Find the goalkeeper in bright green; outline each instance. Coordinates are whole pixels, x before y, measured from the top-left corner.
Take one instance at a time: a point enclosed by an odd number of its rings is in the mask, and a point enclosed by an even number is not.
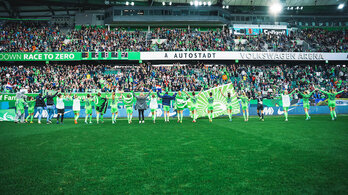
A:
[[[191,122],[195,123],[197,118],[197,106],[198,108],[197,104],[198,98],[201,94],[203,90],[203,88],[202,88],[198,95],[199,96],[196,96],[194,91],[192,92],[192,96],[191,96],[185,91],[184,91],[190,99],[191,103],[190,109],[192,118],[193,118],[193,121]]]
[[[219,90],[222,96],[226,98],[226,104],[227,112],[229,117],[229,121],[232,122],[232,112],[233,108],[232,101],[232,97],[230,92],[227,93],[227,96],[225,96],[222,92],[221,87]]]
[[[249,117],[249,108],[248,108],[249,106],[250,98],[248,98],[248,97],[244,91],[243,91],[241,96],[236,95],[238,96],[237,97],[241,100],[241,104],[243,113],[244,121],[247,122]]]
[[[178,121],[176,122],[180,123],[178,122],[182,123],[183,115],[183,111],[185,108],[187,104],[186,99],[183,95],[181,91],[179,91],[178,94],[175,99],[175,105],[177,112]]]
[[[94,100],[92,99],[90,94],[87,94],[87,98],[83,100],[85,103],[85,112],[86,116],[85,117],[85,123],[88,124],[88,116],[89,118],[89,122],[91,125],[92,121],[92,103]]]
[[[213,117],[214,103],[214,99],[213,94],[211,91],[209,94],[209,97],[207,97],[208,105],[207,110],[209,121],[210,122],[212,122]]]
[[[133,98],[132,91],[130,95],[129,92],[125,97],[122,93],[121,96],[123,100],[123,102],[126,108],[127,116],[128,123],[130,124],[132,123],[133,107],[133,102],[134,104]]]
[[[310,120],[311,118],[309,114],[310,104],[309,99],[315,91],[316,90],[311,91],[313,92],[305,91],[302,93],[300,90],[299,93],[300,95],[301,93],[303,102],[303,107],[305,112],[306,118],[305,120]]]
[[[336,104],[336,95],[340,94],[340,93],[344,92],[344,90],[337,92],[333,89],[332,89],[328,92],[321,90],[320,91],[328,96],[328,106],[330,110],[330,114],[332,118],[332,120],[336,120],[337,119],[337,115],[335,110]]]
[[[116,120],[118,116],[118,103],[120,98],[116,96],[118,95],[114,94],[116,93],[114,92],[113,91],[110,105],[111,106],[112,120],[112,124],[116,123]]]
[[[28,116],[26,118],[26,122],[28,122],[29,117],[30,119],[30,123],[33,123],[34,112],[35,104],[36,101],[31,95],[28,99],[27,103],[28,105]]]

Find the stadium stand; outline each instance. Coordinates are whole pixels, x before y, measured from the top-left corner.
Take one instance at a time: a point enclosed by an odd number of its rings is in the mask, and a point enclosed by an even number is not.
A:
[[[197,29],[169,28],[158,28],[151,31],[131,31],[121,28],[115,28],[108,30],[107,27],[87,26],[83,26],[79,29],[70,29],[66,32],[61,32],[58,25],[50,25],[46,23],[28,22],[11,22],[5,24],[0,27],[0,52],[73,52],[96,51],[262,51],[285,52],[348,52],[348,47],[347,30],[338,30],[330,31],[323,29],[303,29],[292,31],[288,34],[275,34],[241,35],[234,35],[230,33],[228,29],[223,30],[221,29],[202,31]],[[303,46],[304,40],[309,46],[306,50]]]

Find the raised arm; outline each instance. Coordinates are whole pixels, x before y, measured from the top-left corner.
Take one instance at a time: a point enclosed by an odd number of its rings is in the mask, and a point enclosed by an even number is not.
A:
[[[313,91],[309,93],[309,97],[313,95],[312,94],[316,91],[314,89]]]
[[[148,97],[151,93],[152,92],[148,89],[147,90],[149,91],[145,96],[147,99]]]
[[[299,93],[301,96],[305,96],[300,90]]]
[[[48,93],[48,91],[45,96],[41,97],[44,99],[48,97],[49,96]]]
[[[297,88],[295,89],[290,93],[288,94],[291,95],[296,91],[297,91]]]
[[[340,91],[335,93],[335,96],[345,91],[346,90],[342,90]]]
[[[172,100],[173,99],[176,97],[177,93],[176,93],[172,96],[170,96]]]
[[[191,96],[185,91],[184,91],[186,95],[190,98]]]
[[[322,90],[319,89],[319,91],[325,94],[329,94],[329,92]]]
[[[219,89],[220,92],[223,97],[225,97],[225,95],[223,94],[221,89]]]
[[[158,97],[163,98],[162,94],[161,96],[160,94],[157,90],[157,93]]]
[[[202,87],[198,95],[199,97],[200,95],[203,91],[203,89]]]
[[[52,98],[56,96],[57,96],[58,92],[58,90],[52,97]]]

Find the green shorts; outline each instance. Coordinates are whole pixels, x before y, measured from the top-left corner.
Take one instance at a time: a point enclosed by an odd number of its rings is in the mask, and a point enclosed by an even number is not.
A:
[[[196,106],[191,106],[190,108],[190,112],[191,111],[197,110]]]
[[[228,106],[227,104],[227,108],[228,110],[232,110],[233,108],[233,106],[229,104]]]
[[[126,110],[127,114],[132,114],[133,112],[133,108],[131,107],[127,107]]]
[[[303,104],[303,108],[309,109],[310,108],[310,104],[308,102],[307,104]]]
[[[248,109],[248,105],[246,104],[242,104],[242,110],[244,110]]]
[[[283,107],[284,112],[285,111],[289,111],[288,110],[289,107]]]
[[[74,114],[79,114],[81,112],[79,111],[74,111],[73,110]]]
[[[334,102],[329,102],[328,106],[331,107],[336,107],[336,103]]]
[[[212,106],[208,106],[208,111],[213,111],[214,107]]]
[[[163,107],[164,112],[165,111],[170,111],[170,107],[165,105]]]
[[[177,107],[177,110],[181,111],[184,110],[184,107]]]
[[[28,114],[33,114],[34,112],[34,108],[32,109],[28,109]]]
[[[111,113],[117,113],[118,112],[118,108],[116,107],[112,107],[111,109]]]
[[[154,112],[158,109],[151,109],[151,112]]]
[[[92,108],[88,109],[85,109],[85,112],[88,116],[88,114],[92,114]]]

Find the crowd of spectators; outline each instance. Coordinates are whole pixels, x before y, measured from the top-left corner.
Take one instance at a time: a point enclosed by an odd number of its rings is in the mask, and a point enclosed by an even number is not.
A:
[[[81,29],[71,29],[62,31],[59,26],[46,23],[24,22],[20,23],[8,23],[0,25],[0,52],[73,52],[96,51],[254,51],[305,52],[348,52],[348,41],[347,32],[340,30],[331,31],[323,29],[302,29],[285,34],[262,34],[250,36],[242,35],[232,35],[227,27],[224,30],[218,29],[203,31],[195,28],[190,29],[176,28],[161,28],[153,29],[150,32],[138,30],[133,31],[122,28],[113,28],[109,30],[105,27],[95,26],[90,27],[82,26]]]
[[[348,50],[348,31],[330,31],[325,29],[315,28],[310,28],[308,29],[304,29],[300,31],[298,31],[299,35],[297,36],[303,37],[304,40],[307,41],[314,50],[320,52],[347,52]]]
[[[152,45],[151,50],[158,51],[219,51],[230,51],[232,50],[230,42],[230,37],[228,29],[222,30],[217,29],[216,31],[211,30],[207,31],[199,31],[196,29],[180,29],[158,28],[151,33],[152,39],[166,39],[166,41],[162,43],[156,43]]]
[[[128,91],[137,91],[144,88],[174,91],[184,90],[189,91],[198,91],[202,88],[207,89],[227,83],[233,83],[234,87],[236,91],[245,91],[251,98],[260,90],[266,98],[272,98],[286,90],[291,91],[297,88],[301,90],[314,90],[314,88],[319,88],[325,90],[336,89],[336,91],[347,88],[348,71],[346,65],[289,65],[285,64],[275,65],[256,65],[242,64],[222,65],[192,64],[152,65],[148,63],[134,66],[119,66],[102,64],[100,65],[61,65],[57,64],[42,66],[1,66],[0,73],[0,88],[2,92],[15,92],[21,89],[26,89],[30,92],[40,93],[44,90],[56,90],[64,92],[95,92],[99,91],[108,92],[121,90]],[[348,94],[340,94],[344,97]],[[298,96],[295,92],[294,97]]]

